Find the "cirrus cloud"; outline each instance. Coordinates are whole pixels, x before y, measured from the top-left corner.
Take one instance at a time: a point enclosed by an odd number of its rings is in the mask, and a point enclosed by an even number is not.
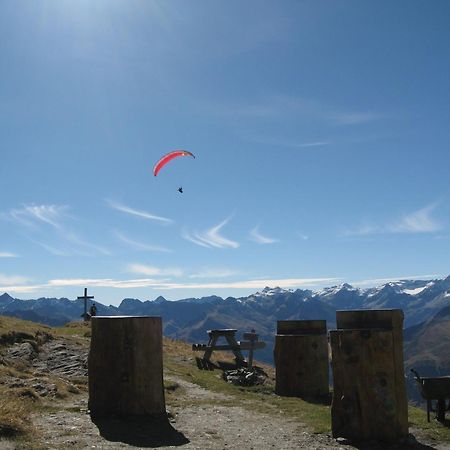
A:
[[[69,214],[70,207],[67,205],[42,204],[38,205],[32,204],[30,205],[24,205],[20,208],[13,209],[8,212],[0,214],[0,217],[17,224],[27,239],[43,248],[52,255],[59,256],[71,256],[75,255],[92,256],[97,254],[110,255],[110,251],[85,239],[72,229],[68,222],[75,218]]]
[[[158,252],[169,253],[173,251],[165,247],[140,242],[130,238],[124,234],[117,231],[113,233],[116,237],[118,239],[132,248],[139,251]]]
[[[35,227],[42,224],[49,225],[54,228],[59,229],[62,227],[61,223],[67,216],[68,205],[46,205],[48,204],[37,205],[31,204],[33,205],[24,205],[20,208],[12,209],[7,213],[3,213],[2,216],[7,219],[12,220],[22,225],[30,227]]]
[[[160,268],[153,266],[144,265],[135,263],[128,265],[127,270],[129,272],[149,276],[169,276],[179,277],[183,275],[183,270],[176,268]]]
[[[437,205],[435,202],[420,209],[404,215],[395,220],[383,224],[371,223],[367,222],[354,229],[348,229],[343,232],[343,236],[366,236],[378,234],[417,234],[434,233],[443,230],[443,225],[433,217],[433,213],[435,210]]]
[[[249,233],[251,239],[255,242],[259,244],[271,244],[279,242],[279,240],[262,235],[259,230],[259,226],[255,226]]]
[[[218,224],[205,231],[201,232],[197,232],[191,233],[185,230],[184,230],[182,234],[183,238],[200,246],[206,247],[225,248],[237,248],[241,245],[237,242],[229,239],[220,234],[223,227],[229,222],[229,217]]]
[[[339,278],[276,278],[254,279],[245,279],[236,281],[196,283],[189,283],[180,282],[176,283],[152,278],[144,278],[120,280],[109,278],[92,279],[94,278],[52,279],[45,283],[37,284],[25,284],[29,281],[23,277],[0,277],[0,291],[19,293],[30,293],[45,290],[72,287],[86,287],[126,289],[135,288],[152,288],[162,290],[201,289],[252,289],[259,290],[267,286],[276,286],[287,289],[289,288],[318,287],[330,283],[335,283],[342,280]],[[161,274],[153,268],[147,267],[149,273],[155,273],[156,276]]]
[[[146,211],[135,209],[117,202],[110,200],[105,200],[111,208],[130,215],[135,216],[149,220],[160,222],[165,224],[169,224],[173,223],[173,220],[168,218],[152,214]]]
[[[19,256],[15,253],[9,252],[2,251],[4,252],[0,252],[0,258],[15,258]]]

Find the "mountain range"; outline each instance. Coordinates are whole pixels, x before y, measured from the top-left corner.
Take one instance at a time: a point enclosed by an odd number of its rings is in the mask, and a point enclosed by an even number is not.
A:
[[[287,290],[277,287],[264,289],[246,297],[228,297],[224,299],[215,295],[201,298],[188,298],[170,302],[161,296],[153,300],[123,299],[119,306],[105,305],[96,301],[97,315],[140,315],[161,316],[163,320],[163,332],[166,336],[192,342],[207,342],[206,330],[217,328],[236,328],[240,339],[242,332],[254,329],[267,344],[266,349],[257,351],[256,358],[266,362],[273,362],[273,345],[277,320],[316,319],[326,320],[328,329],[336,328],[336,310],[363,309],[380,309],[401,308],[405,314],[404,329],[405,368],[414,368],[424,375],[431,376],[450,373],[450,355],[448,351],[450,340],[450,276],[444,279],[426,280],[403,280],[387,283],[378,287],[363,289],[346,284],[325,288],[319,291],[303,290]],[[83,300],[70,300],[66,298],[41,298],[34,300],[19,300],[5,293],[0,296],[0,315],[13,316],[58,327],[72,320],[79,320],[83,310]],[[409,389],[416,391],[412,384]]]
[[[216,327],[255,328],[263,334],[267,331],[271,333],[275,330],[277,320],[302,319],[327,319],[329,329],[335,326],[335,311],[342,309],[383,309],[398,308],[403,309],[405,316],[404,328],[408,328],[430,319],[440,310],[450,305],[450,276],[444,279],[428,280],[402,280],[388,283],[376,288],[360,289],[347,284],[325,288],[314,292],[310,290],[290,290],[266,287],[261,291],[245,297],[228,297],[224,299],[215,295],[201,298],[188,298],[175,301],[167,301],[164,297],[143,301],[126,297],[119,306],[105,305],[96,301],[98,315],[162,315],[164,322],[164,332],[167,336],[199,339],[193,330],[202,329],[216,322]],[[41,298],[33,300],[19,300],[5,293],[0,296],[0,314],[14,316],[54,326],[62,325],[70,321],[79,320],[83,310],[83,300],[70,300],[66,298]]]

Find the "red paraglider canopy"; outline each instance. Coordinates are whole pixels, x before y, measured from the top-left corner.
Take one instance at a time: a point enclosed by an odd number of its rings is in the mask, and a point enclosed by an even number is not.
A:
[[[153,169],[154,176],[158,176],[157,175],[161,169],[163,167],[169,162],[175,158],[181,156],[192,156],[194,159],[195,157],[191,152],[182,150],[178,150],[170,152],[162,157],[155,165]]]

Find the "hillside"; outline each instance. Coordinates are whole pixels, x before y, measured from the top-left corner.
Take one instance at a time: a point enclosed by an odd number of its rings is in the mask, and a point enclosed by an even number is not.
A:
[[[274,448],[281,449],[304,448],[339,449],[343,444],[330,437],[330,406],[308,403],[296,398],[283,398],[273,394],[273,372],[270,367],[258,365],[267,375],[266,384],[256,387],[234,386],[222,380],[220,369],[205,371],[197,368],[189,345],[172,339],[164,339],[164,377],[166,401],[170,421],[166,423],[115,422],[107,424],[92,421],[87,410],[87,390],[86,359],[89,343],[89,326],[79,323],[60,328],[54,328],[0,316],[0,393],[2,400],[0,408],[0,436],[2,448],[16,448],[30,450],[59,449],[152,447],[167,448],[177,446],[187,449],[211,449]],[[410,407],[411,431],[415,437],[410,439],[408,448],[450,448],[450,431],[438,423],[425,423],[425,412]],[[219,354],[218,359],[230,363],[230,358]],[[347,443],[346,448],[357,448]],[[371,449],[379,448],[372,442]]]
[[[404,347],[405,369],[408,373],[411,368],[416,370],[421,376],[441,376],[450,374],[450,306],[440,310],[438,314],[424,322],[408,329],[404,333],[405,346]],[[415,382],[410,375],[407,382],[409,398],[421,402],[423,401],[420,396]]]

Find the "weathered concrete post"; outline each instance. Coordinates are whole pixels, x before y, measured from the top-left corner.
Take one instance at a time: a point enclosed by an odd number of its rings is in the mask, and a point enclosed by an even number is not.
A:
[[[121,416],[136,415],[146,415],[161,416],[165,414],[165,403],[163,383],[162,350],[162,322],[160,317],[101,316],[91,318],[92,330],[91,343],[88,361],[89,395],[89,408],[92,416],[102,416],[117,415]]]
[[[403,310],[371,310],[337,311],[337,330],[330,331],[334,388],[332,407],[332,431],[334,437],[343,437],[357,441],[371,440],[394,441],[407,436],[408,432],[408,420],[407,401],[404,377],[403,354]]]
[[[293,321],[278,321],[274,353],[276,372],[276,384],[275,391],[278,395],[299,397],[307,399],[321,399],[329,394],[329,365],[326,320],[295,320]]]

